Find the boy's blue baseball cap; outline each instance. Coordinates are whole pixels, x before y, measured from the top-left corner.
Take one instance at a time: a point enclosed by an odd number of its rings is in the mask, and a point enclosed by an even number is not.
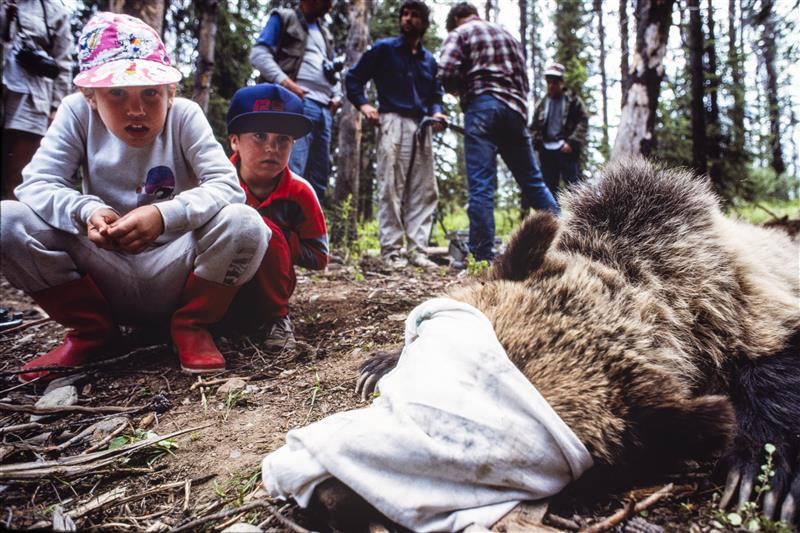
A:
[[[235,134],[253,132],[277,133],[290,135],[295,139],[305,136],[311,129],[312,123],[303,113],[303,103],[297,96],[290,91],[278,85],[269,83],[253,85],[239,89],[232,97],[227,114],[227,124],[229,134]]]

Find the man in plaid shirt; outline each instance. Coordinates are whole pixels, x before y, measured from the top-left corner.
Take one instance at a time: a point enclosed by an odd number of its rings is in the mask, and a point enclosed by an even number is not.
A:
[[[463,2],[454,6],[448,14],[446,26],[449,34],[442,46],[438,75],[445,90],[460,97],[461,106],[465,116],[465,153],[469,192],[468,207],[469,227],[469,249],[476,260],[493,260],[495,252],[493,248],[495,231],[493,198],[496,169],[496,157],[499,152],[518,184],[528,204],[537,209],[545,209],[557,215],[560,211],[551,193],[544,183],[541,172],[535,160],[527,125],[527,100],[528,84],[523,53],[520,43],[503,28],[479,18],[477,9],[471,3]]]

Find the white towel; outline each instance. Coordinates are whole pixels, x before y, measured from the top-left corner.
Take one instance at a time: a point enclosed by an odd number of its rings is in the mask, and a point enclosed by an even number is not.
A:
[[[392,520],[415,531],[458,531],[474,523],[488,528],[521,501],[540,499],[557,493],[591,466],[592,460],[585,447],[527,379],[509,360],[488,319],[476,308],[449,298],[436,298],[415,307],[406,322],[405,347],[397,367],[379,381],[380,396],[368,407],[336,414],[287,434],[287,444],[264,458],[262,474],[265,487],[272,497],[294,497],[301,506],[307,506],[316,484],[334,475]]]

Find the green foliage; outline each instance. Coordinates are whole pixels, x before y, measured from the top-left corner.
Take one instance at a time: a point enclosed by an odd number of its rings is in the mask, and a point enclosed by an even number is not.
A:
[[[140,461],[150,466],[166,454],[174,455],[173,450],[178,448],[175,439],[165,439],[156,442],[133,456],[124,458],[122,464],[136,463]],[[137,428],[132,435],[120,435],[111,440],[108,445],[108,450],[112,450],[120,448],[127,445],[143,441],[158,436],[152,431]]]
[[[475,278],[480,277],[483,273],[487,271],[490,265],[487,260],[482,260],[476,261],[472,255],[470,254],[467,259],[467,274],[471,277]]]
[[[789,533],[794,530],[791,525],[785,522],[772,520],[759,512],[759,503],[767,492],[773,490],[769,482],[775,473],[773,456],[776,450],[774,444],[768,443],[764,445],[765,461],[761,466],[756,485],[754,498],[740,506],[736,511],[730,512],[719,510],[714,513],[713,526],[720,528],[728,527],[753,532],[778,533]],[[719,494],[715,494],[715,500],[719,498]]]

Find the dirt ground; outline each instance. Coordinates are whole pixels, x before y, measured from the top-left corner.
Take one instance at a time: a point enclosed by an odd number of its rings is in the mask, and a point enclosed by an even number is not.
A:
[[[201,380],[182,373],[164,338],[148,338],[130,331],[131,347],[156,345],[113,364],[90,369],[77,383],[80,407],[142,408],[132,412],[72,412],[28,428],[30,414],[10,410],[9,406],[31,406],[42,394],[44,385],[17,386],[16,376],[8,374],[38,353],[58,344],[65,330],[51,321],[37,324],[35,317],[26,315],[23,327],[0,333],[0,434],[0,523],[8,529],[50,527],[65,514],[82,530],[163,531],[173,528],[218,531],[238,520],[260,525],[263,530],[286,531],[318,527],[306,513],[290,503],[275,501],[273,508],[252,506],[252,496],[258,487],[260,459],[283,444],[286,432],[342,410],[366,406],[354,393],[358,364],[375,348],[401,341],[405,316],[415,305],[461,281],[446,266],[433,273],[409,268],[399,273],[385,272],[375,260],[364,260],[359,267],[332,265],[326,273],[301,273],[291,309],[300,348],[271,357],[259,349],[260,335],[218,339],[228,362],[227,372],[202,378],[203,382],[219,383],[223,378],[242,377],[248,381],[244,392],[217,396],[218,384],[198,386]],[[640,501],[669,482],[675,483],[670,494],[616,529],[623,531],[712,531],[714,527],[712,495],[718,488],[709,478],[710,467],[695,465],[676,478],[651,481],[647,487],[610,495],[599,486],[590,497],[563,495],[551,502],[550,530],[575,530],[608,517],[633,500]],[[29,479],[13,481],[2,470],[26,461],[49,461],[79,456],[93,445],[101,450],[133,442],[149,430],[161,435],[196,428],[173,438],[170,450],[151,446],[106,465],[85,464],[76,471],[38,469]],[[2,280],[0,287],[0,306],[20,311],[36,311],[34,302]],[[83,439],[68,440],[98,420],[110,426]],[[246,510],[214,520],[207,517],[242,507]]]

